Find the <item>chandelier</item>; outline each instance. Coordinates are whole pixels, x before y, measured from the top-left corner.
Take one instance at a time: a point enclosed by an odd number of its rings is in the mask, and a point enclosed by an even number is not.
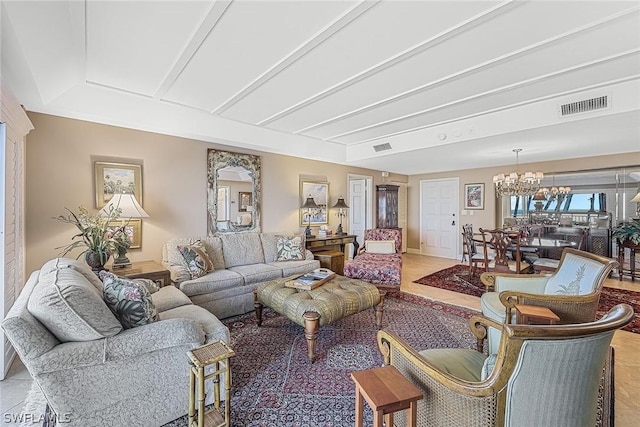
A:
[[[554,175],[551,189],[546,187],[539,189],[545,196],[550,196],[550,200],[554,199],[558,196],[565,196],[570,193],[571,187],[567,186],[563,186],[555,187],[555,177]]]
[[[543,172],[528,172],[520,173],[518,168],[519,164],[519,154],[523,149],[513,149],[512,151],[516,153],[516,171],[506,174],[498,174],[493,177],[493,184],[494,182],[497,197],[504,195],[512,196],[513,195],[517,196],[532,195],[536,193],[540,187],[540,183],[544,176]]]

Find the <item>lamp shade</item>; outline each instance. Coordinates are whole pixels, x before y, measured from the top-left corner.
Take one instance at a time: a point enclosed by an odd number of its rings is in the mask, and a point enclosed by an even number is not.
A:
[[[310,195],[309,195],[306,200],[304,204],[303,203],[302,208],[319,208],[319,207],[315,202],[312,196]]]
[[[101,209],[102,214],[108,215],[109,212],[116,209],[121,209],[120,218],[145,218],[149,216],[140,205],[133,194],[122,194],[118,193],[113,196],[107,204]]]
[[[533,200],[538,201],[542,201],[546,200],[546,197],[543,191],[539,191],[535,193],[533,197]]]
[[[629,201],[631,202],[635,202],[640,203],[640,192],[639,192]]]
[[[348,209],[349,207],[345,202],[343,196],[339,197],[336,203],[332,208],[341,208]]]

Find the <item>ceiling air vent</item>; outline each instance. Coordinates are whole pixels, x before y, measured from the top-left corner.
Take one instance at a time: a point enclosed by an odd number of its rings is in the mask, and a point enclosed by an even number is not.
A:
[[[561,116],[565,116],[597,110],[604,109],[608,108],[608,96],[602,96],[593,98],[560,105],[560,110]]]
[[[375,152],[379,152],[393,149],[389,143],[383,143],[385,144],[381,144],[373,146]]]

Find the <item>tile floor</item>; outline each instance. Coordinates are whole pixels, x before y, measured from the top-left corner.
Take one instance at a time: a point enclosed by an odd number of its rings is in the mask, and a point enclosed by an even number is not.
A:
[[[640,352],[640,335],[624,331],[617,331],[614,337],[613,344],[616,350],[615,363],[615,426],[620,427],[629,427],[637,425],[637,418],[640,413],[640,400],[636,398],[637,385],[640,384],[640,360],[637,356]],[[410,293],[452,304],[468,307],[476,310],[480,309],[479,298],[435,288],[431,288],[413,283],[412,281],[429,274],[459,263],[459,261],[412,254],[404,254],[403,275],[401,289]],[[0,426],[20,426],[19,422],[11,420],[21,414],[25,398],[32,384],[32,380],[21,361],[16,358],[5,380],[0,382],[0,412],[3,416],[0,420]],[[627,278],[621,282],[616,279],[608,279],[605,285],[612,287],[619,287],[636,291],[640,291],[640,281],[633,282]]]

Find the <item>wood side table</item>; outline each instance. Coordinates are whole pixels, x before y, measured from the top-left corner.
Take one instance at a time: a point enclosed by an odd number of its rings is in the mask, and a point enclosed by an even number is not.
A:
[[[168,270],[160,264],[154,261],[140,261],[138,262],[132,262],[131,267],[121,268],[111,268],[114,274],[132,279],[139,278],[143,278],[152,280],[157,283],[161,287],[166,286],[171,284],[171,279],[169,270]]]
[[[342,252],[345,254],[345,259],[348,259],[349,254],[345,252],[347,244],[352,243],[353,245],[353,257],[356,256],[359,245],[357,241],[357,236],[347,234],[345,235],[334,235],[324,238],[314,236],[305,240],[305,247],[312,252],[330,250],[338,248]]]
[[[552,325],[557,323],[560,319],[553,311],[546,307],[521,304],[515,304],[516,312],[516,323],[521,324],[530,324],[544,322]]]
[[[315,259],[320,261],[320,266],[323,268],[327,268],[333,271],[339,275],[344,275],[344,253],[340,251],[318,251],[313,253]]]
[[[383,427],[383,417],[386,426],[393,426],[393,413],[402,410],[408,409],[407,422],[407,427],[416,427],[417,411],[417,401],[423,398],[422,392],[410,382],[393,366],[389,365],[383,367],[370,369],[351,373],[351,377],[356,386],[356,414],[355,427],[363,427],[363,397],[372,409],[374,414],[374,427]]]

